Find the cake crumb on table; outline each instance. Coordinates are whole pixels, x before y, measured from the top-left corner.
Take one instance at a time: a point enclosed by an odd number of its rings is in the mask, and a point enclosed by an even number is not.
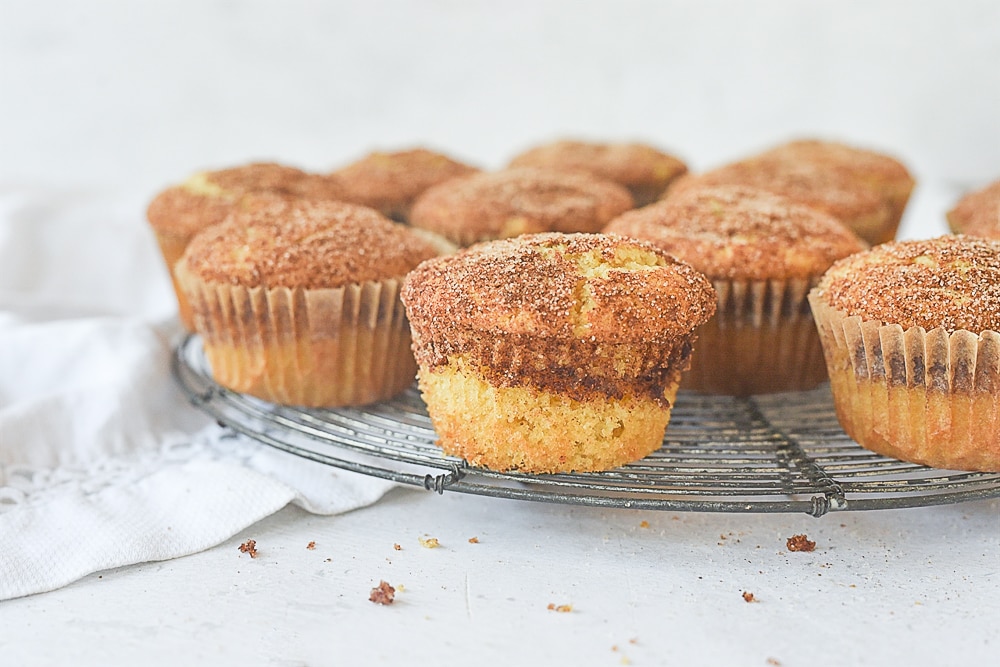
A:
[[[314,550],[316,548],[316,544],[315,541],[311,541],[307,544],[306,549],[310,550]]]
[[[478,544],[479,542],[479,538],[474,536],[474,537],[469,538],[468,541],[471,544]]]
[[[756,602],[758,601],[753,593],[748,591],[743,591],[742,596],[745,602],[750,603]]]
[[[548,610],[565,613],[573,611],[572,605],[567,604],[563,604],[557,605],[553,603],[549,603],[547,607]]]
[[[400,544],[396,543],[393,544],[393,549],[397,551],[401,551],[402,550],[402,546]]]
[[[382,579],[378,586],[371,589],[369,599],[371,602],[382,605],[388,605],[393,604],[396,589],[387,582]]]
[[[420,537],[422,538],[418,538],[419,542],[423,547],[431,549],[441,547],[438,539],[434,537],[430,537],[426,538]]]
[[[816,542],[809,540],[807,536],[803,534],[799,534],[788,538],[786,542],[786,547],[788,551],[797,552],[795,551],[807,552],[811,552],[815,550]]]
[[[244,542],[238,546],[240,552],[249,554],[251,558],[256,558],[258,554],[256,547],[256,541],[252,539],[249,539]]]

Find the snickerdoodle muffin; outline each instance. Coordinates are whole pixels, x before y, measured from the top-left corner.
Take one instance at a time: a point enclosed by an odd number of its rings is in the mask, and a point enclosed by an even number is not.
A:
[[[953,232],[994,239],[1000,239],[1000,179],[981,189],[965,194],[947,214],[947,220]]]
[[[468,175],[480,171],[476,167],[456,160],[444,154],[423,148],[415,148],[391,152],[375,151],[337,170],[333,174],[346,189],[346,200],[368,206],[397,221],[408,222],[411,205],[417,197],[430,187],[455,177]]]
[[[181,257],[190,239],[198,232],[212,225],[222,222],[247,195],[267,195],[335,200],[343,198],[344,190],[334,178],[305,172],[293,167],[272,163],[253,163],[225,169],[195,173],[184,182],[168,188],[157,195],[148,206],[147,217],[169,271],[177,297],[181,321],[188,330],[193,330],[190,308],[184,295],[177,285],[174,266]]]
[[[259,199],[221,223],[194,236],[177,267],[178,282],[191,304],[196,331],[201,335],[214,378],[222,386],[277,403],[316,407],[366,404],[393,396],[413,383],[416,367],[410,348],[410,333],[398,295],[404,276],[421,262],[438,254],[441,248],[419,231],[394,223],[372,209],[343,202]]]
[[[764,152],[697,175],[681,179],[666,195],[694,186],[715,185],[745,185],[765,189],[834,216],[872,246],[894,239],[907,202],[914,186],[914,180],[904,165],[891,156],[830,141],[800,140],[780,145]]]
[[[743,186],[720,186],[689,190],[642,209],[627,212],[609,224],[605,231],[648,241],[705,274],[712,282],[719,300],[715,316],[698,330],[698,346],[681,386],[698,392],[743,395],[813,388],[827,379],[823,353],[806,297],[810,288],[833,262],[867,247],[862,241],[833,217],[769,192]]]
[[[716,305],[711,285],[701,274],[648,243],[598,234],[545,233],[479,244],[451,256],[426,261],[408,276],[401,295],[411,322],[419,385],[443,450],[477,465],[499,470],[542,472],[603,470],[642,458],[660,447],[681,375],[691,353],[694,329],[710,318]]]
[[[493,172],[486,172],[450,180],[429,189],[417,199],[411,213],[410,224],[438,233],[462,247],[481,241],[512,237],[522,234],[548,232],[598,232],[614,217],[634,207],[632,197],[625,187],[585,173],[522,167]]]
[[[676,157],[644,143],[609,143],[572,140],[560,140],[531,148],[515,156],[510,163],[511,167],[533,167],[578,170],[621,184],[630,190],[636,206],[644,206],[658,199],[672,181],[687,172],[687,165]]]
[[[884,455],[936,467],[1000,472],[1000,241],[955,234],[932,239],[885,244],[835,263],[809,296],[824,347],[838,417],[846,432],[862,446]]]

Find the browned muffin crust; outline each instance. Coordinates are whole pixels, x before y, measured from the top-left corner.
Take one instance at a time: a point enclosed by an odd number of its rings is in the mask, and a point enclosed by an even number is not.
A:
[[[479,172],[478,168],[455,160],[443,154],[422,148],[391,152],[372,152],[359,160],[337,170],[333,174],[344,186],[346,200],[371,207],[396,220],[406,221],[413,201],[429,187],[453,178]]]
[[[411,212],[410,224],[436,232],[461,245],[468,245],[480,241],[548,231],[565,232],[598,232],[610,220],[633,206],[633,200],[627,189],[615,183],[582,173],[522,167],[452,179],[429,189],[417,199]]]
[[[765,152],[762,157],[775,159],[807,162],[821,167],[825,170],[844,174],[870,186],[877,191],[893,196],[908,197],[916,183],[905,165],[895,158],[883,153],[831,141],[812,139],[801,139],[792,141],[775,147]]]
[[[630,190],[637,206],[641,206],[657,199],[672,181],[687,172],[687,165],[676,157],[643,143],[608,143],[571,140],[561,140],[532,148],[514,157],[510,163],[510,167],[531,167],[578,170],[585,171],[601,178],[619,183]]]
[[[271,198],[256,200],[220,224],[205,230],[193,238],[184,255],[187,269],[207,282],[240,285],[244,287],[331,288],[403,276],[422,261],[439,254],[434,245],[406,227],[394,223],[375,211],[365,207],[341,202],[308,200],[284,200]]]
[[[955,234],[928,240],[895,242],[878,246],[835,263],[820,281],[815,294],[833,308],[849,315],[901,326],[905,330],[915,326],[928,330],[942,326],[948,333],[961,329],[977,333],[1000,330],[1000,242]]]
[[[208,226],[222,222],[239,200],[248,194],[260,194],[330,200],[344,199],[345,190],[336,178],[308,173],[293,167],[272,163],[254,163],[215,171],[198,172],[183,183],[166,189],[155,197],[148,206],[147,217],[152,227],[159,233],[172,236],[187,237]]]
[[[949,225],[954,232],[994,239],[1000,239],[1000,179],[983,188],[969,193],[962,197],[947,214],[947,218]]]
[[[862,241],[833,217],[783,197],[759,189],[742,186],[719,186],[691,189],[645,208],[627,212],[610,223],[604,231],[649,241],[714,279],[753,280],[808,278],[819,276],[835,261],[866,248]]]
[[[824,169],[818,165],[792,160],[768,157],[753,157],[725,165],[701,174],[689,176],[679,180],[668,192],[668,198],[674,194],[696,187],[727,185],[742,185],[759,188],[788,198],[831,215],[844,222],[862,218],[872,218],[880,221],[889,218],[891,208],[876,192],[859,187],[849,175]]]
[[[693,187],[733,184],[762,188],[832,215],[850,228],[870,244],[882,243],[893,238],[915,182],[903,164],[886,155],[833,142],[813,140],[802,140],[787,143],[750,157],[727,164],[699,175],[681,178],[670,189],[667,195]]]
[[[584,401],[596,394],[616,398],[632,393],[663,400],[663,387],[669,378],[679,376],[690,354],[689,334],[715,312],[715,292],[704,276],[654,246],[627,238],[602,235],[547,233],[481,244],[452,256],[426,261],[408,276],[401,295],[412,326],[416,359],[423,368],[446,365],[449,357],[463,356],[481,369],[491,383],[501,386],[529,385]]]

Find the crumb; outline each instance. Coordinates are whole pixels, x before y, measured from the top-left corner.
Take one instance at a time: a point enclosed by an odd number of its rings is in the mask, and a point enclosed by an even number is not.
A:
[[[394,543],[393,545],[393,549],[397,551],[401,551],[402,549],[401,545],[397,543]]]
[[[307,544],[306,549],[310,550],[314,550],[316,546],[316,545],[315,541],[311,541]]]
[[[767,664],[774,667],[780,667],[781,663],[776,659],[772,657],[768,657],[766,661]]]
[[[636,637],[629,639],[629,643],[634,645],[638,643],[638,638]]]
[[[323,562],[332,562],[332,558],[328,558]]]
[[[565,613],[572,611],[572,605],[567,604],[555,605],[554,603],[550,603],[547,607],[548,610]]]
[[[649,522],[645,520],[644,520],[640,522],[640,528],[649,528],[650,526]]]
[[[256,547],[256,543],[254,539],[249,539],[238,546],[240,552],[249,554],[251,558],[256,558],[258,554]]]
[[[102,579],[103,577],[103,575],[99,575],[98,578],[98,579]]]
[[[479,538],[477,537],[472,537],[467,540],[471,544],[478,544],[479,542]]]
[[[724,534],[720,534],[719,538],[722,540],[726,540],[727,538],[728,537]]]
[[[382,605],[388,605],[394,603],[395,588],[382,579],[378,586],[372,589],[371,590],[369,600],[374,603]]]
[[[797,551],[808,552],[814,551],[817,543],[809,540],[807,536],[803,534],[795,535],[787,539],[786,546],[787,550],[793,552]]]
[[[612,645],[611,650],[613,652],[617,652],[618,650],[618,646],[616,645]]]
[[[400,592],[404,592],[405,590],[405,586],[401,584],[396,585],[396,589]]]
[[[757,600],[752,592],[745,591],[741,594],[745,602],[750,603],[757,602]]]
[[[429,537],[427,538],[418,538],[421,545],[422,546],[429,549],[438,548],[440,544],[438,539],[433,537]]]

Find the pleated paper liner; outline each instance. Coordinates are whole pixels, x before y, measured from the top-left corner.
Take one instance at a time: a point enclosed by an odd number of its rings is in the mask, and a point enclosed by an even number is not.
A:
[[[178,304],[179,316],[181,323],[187,331],[194,331],[193,317],[188,299],[181,288],[176,275],[175,265],[181,259],[190,239],[190,236],[181,236],[155,231],[154,235],[170,276]]]
[[[718,295],[716,316],[698,329],[690,366],[682,381],[682,389],[714,394],[743,395],[805,390],[816,387],[828,378],[820,341],[806,298],[812,282],[804,279],[784,281],[712,281]]]
[[[277,288],[251,288],[202,282],[187,274],[179,264],[179,278],[195,313],[195,328],[202,337],[205,353],[216,382],[230,389],[280,404],[319,407],[361,405],[390,398],[411,385],[417,369],[410,348],[410,332],[399,294],[402,280],[392,279],[327,289]]]
[[[961,470],[1000,471],[1000,333],[990,330],[978,334],[963,329],[950,333],[940,327],[929,331],[917,326],[904,331],[901,326],[849,316],[827,305],[815,292],[810,298],[824,347],[837,414],[845,431],[862,446],[884,455],[934,467]]]

